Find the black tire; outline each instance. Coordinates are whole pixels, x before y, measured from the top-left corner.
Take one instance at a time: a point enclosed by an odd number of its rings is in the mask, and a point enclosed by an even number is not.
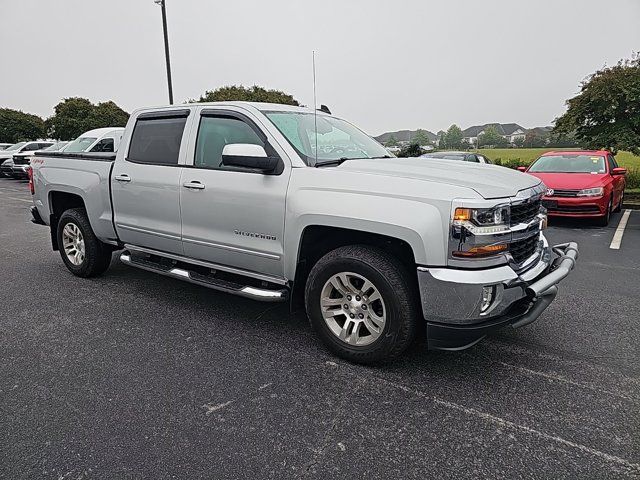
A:
[[[617,206],[614,210],[615,213],[617,213],[621,211],[623,206],[624,200],[624,190],[622,191],[621,197]]]
[[[608,226],[610,220],[613,204],[612,206],[613,201],[613,197],[611,195],[607,208],[607,212],[596,220],[597,225],[604,227]]]
[[[112,253],[111,248],[98,240],[93,231],[88,220],[84,209],[78,208],[74,208],[65,211],[60,218],[57,227],[57,238],[60,254],[65,265],[73,275],[85,278],[99,276],[107,270],[110,264]],[[79,229],[82,234],[84,245],[84,257],[81,263],[75,265],[65,251],[63,239],[63,232],[66,225],[74,225]]]
[[[305,291],[305,304],[310,323],[326,347],[335,354],[349,361],[364,364],[370,364],[392,359],[404,352],[415,340],[421,320],[415,278],[399,260],[380,249],[363,245],[352,245],[338,248],[324,255],[313,267],[307,279]],[[349,272],[362,276],[371,282],[379,292],[384,302],[386,321],[376,340],[367,345],[351,345],[338,338],[337,334],[333,333],[323,316],[320,302],[324,286],[335,274]]]

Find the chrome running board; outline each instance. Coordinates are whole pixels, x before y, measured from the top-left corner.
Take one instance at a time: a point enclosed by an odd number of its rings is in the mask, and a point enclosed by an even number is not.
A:
[[[217,279],[207,275],[203,275],[187,269],[171,266],[165,266],[158,263],[141,258],[136,258],[131,255],[129,251],[125,251],[120,255],[120,259],[124,264],[202,286],[216,290],[264,302],[282,302],[288,299],[288,291],[286,288],[278,289],[268,289],[245,285],[222,279]]]

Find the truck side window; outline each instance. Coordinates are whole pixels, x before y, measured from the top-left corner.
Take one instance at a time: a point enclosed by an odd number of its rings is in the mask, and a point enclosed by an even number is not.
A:
[[[147,118],[137,120],[133,131],[127,159],[129,161],[140,163],[162,165],[177,165],[180,146],[187,117],[178,117],[176,118]]]
[[[105,138],[101,140],[91,149],[91,152],[114,152],[114,139],[112,138]]]
[[[264,142],[248,124],[241,120],[236,118],[223,116],[216,117],[210,116],[202,116],[200,122],[197,139],[194,166],[203,168],[222,169],[226,168],[222,165],[222,152],[225,145],[239,143],[252,144],[265,146]]]
[[[611,172],[614,168],[618,168],[618,165],[615,159],[612,155],[608,155],[607,157],[609,166],[609,172]]]

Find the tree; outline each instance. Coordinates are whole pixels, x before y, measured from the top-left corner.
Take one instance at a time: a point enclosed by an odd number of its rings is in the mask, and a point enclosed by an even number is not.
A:
[[[54,115],[47,120],[47,124],[49,136],[63,140],[72,140],[87,130],[87,121],[95,106],[87,99],[79,97],[72,97],[64,99],[54,107]]]
[[[576,138],[574,133],[570,133],[566,134],[554,131],[549,138],[548,146],[560,148],[566,148],[579,147],[580,145]],[[599,146],[594,148],[600,148]]]
[[[386,147],[395,147],[399,145],[397,140],[394,135],[391,135],[388,140],[385,144]]]
[[[112,101],[108,101],[106,102],[98,103],[94,108],[88,119],[88,123],[90,124],[90,128],[114,127],[124,127],[130,115],[118,106]]]
[[[400,157],[418,157],[424,153],[419,144],[415,142],[412,142],[402,148],[398,155]]]
[[[506,142],[503,136],[502,136],[494,125],[488,125],[480,135],[478,135],[478,146],[482,146],[491,145],[491,146],[503,144]]]
[[[546,146],[550,135],[544,135],[540,133],[535,130],[528,130],[525,136],[524,142],[524,146],[531,148],[540,148]]]
[[[428,135],[426,131],[421,129],[418,129],[415,136],[413,140],[415,142],[419,145],[431,145],[431,142]]]
[[[525,137],[519,136],[521,137],[516,137],[513,141],[514,146],[520,148],[524,146],[525,141]]]
[[[49,137],[65,140],[72,140],[90,129],[105,127],[121,127],[125,125],[129,115],[112,101],[103,102],[95,105],[85,98],[77,97],[73,97],[64,99],[54,107],[54,115],[45,121]]]
[[[212,91],[207,91],[197,100],[190,100],[191,103],[200,102],[229,101],[247,101],[258,102],[275,103],[299,106],[299,103],[293,96],[277,90],[268,90],[262,87],[255,85],[248,88],[241,85],[233,85],[231,86],[224,86]]]
[[[556,122],[553,134],[568,135],[574,133],[577,140],[587,148],[593,149],[606,148],[612,151],[627,150],[640,155],[640,54],[635,54],[630,60],[620,60],[616,66],[602,68],[588,77],[580,86],[580,93],[566,102],[568,109]]]
[[[437,133],[438,138],[438,142],[437,145],[439,149],[445,149],[446,147],[446,134],[447,133],[442,130]]]
[[[457,125],[454,124],[450,126],[445,135],[445,140],[446,148],[452,149],[461,148],[463,136],[462,131]]]
[[[28,140],[34,140],[45,136],[44,121],[38,116],[11,109],[2,108],[0,111],[0,142],[13,143]]]

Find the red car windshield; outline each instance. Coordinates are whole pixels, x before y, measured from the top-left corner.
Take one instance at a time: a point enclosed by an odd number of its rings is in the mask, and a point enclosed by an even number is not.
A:
[[[540,157],[529,169],[528,172],[547,173],[581,173],[602,174],[606,173],[606,165],[604,156],[594,155],[553,155]]]

